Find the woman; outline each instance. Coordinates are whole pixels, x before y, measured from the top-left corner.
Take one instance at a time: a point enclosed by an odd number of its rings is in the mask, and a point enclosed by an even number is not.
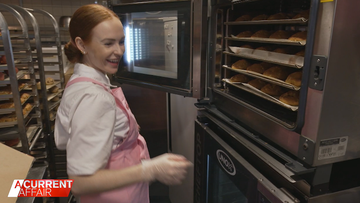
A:
[[[67,172],[70,179],[74,179],[72,190],[73,193],[81,203],[101,202],[112,203],[149,203],[148,182],[157,180],[165,184],[180,184],[186,173],[187,168],[192,164],[182,156],[173,154],[166,154],[150,159],[145,141],[139,133],[137,123],[127,104],[122,92],[121,88],[110,89],[111,85],[106,74],[116,74],[119,62],[125,50],[124,45],[125,38],[122,25],[117,15],[110,10],[100,5],[93,4],[80,7],[73,15],[69,28],[71,40],[65,47],[65,53],[69,61],[75,63],[74,72],[67,85],[60,105],[58,109],[55,127],[55,141],[58,148],[67,150]]]

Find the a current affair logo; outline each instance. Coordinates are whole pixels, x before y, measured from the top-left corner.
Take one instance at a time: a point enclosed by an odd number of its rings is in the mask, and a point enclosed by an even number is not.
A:
[[[73,182],[73,180],[67,179],[15,179],[11,187],[9,192],[8,197],[66,197],[69,195]]]

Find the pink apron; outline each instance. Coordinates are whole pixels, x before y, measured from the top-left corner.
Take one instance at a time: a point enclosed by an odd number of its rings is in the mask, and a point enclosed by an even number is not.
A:
[[[68,82],[66,86],[67,87],[77,82],[84,82],[82,81],[92,82],[101,86],[113,95],[116,101],[117,106],[127,115],[129,123],[129,130],[127,136],[121,144],[117,148],[112,151],[106,167],[106,169],[115,170],[124,168],[135,165],[140,164],[142,159],[149,159],[149,155],[146,143],[143,137],[139,134],[137,122],[128,105],[121,88],[117,88],[111,90],[101,83],[93,79],[85,77],[78,77]],[[80,197],[80,203],[149,203],[149,184],[144,182],[128,186],[124,188],[91,195],[84,195]]]

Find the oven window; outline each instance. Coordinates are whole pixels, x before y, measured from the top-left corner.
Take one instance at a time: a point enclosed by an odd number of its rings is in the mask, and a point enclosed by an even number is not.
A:
[[[177,69],[178,71],[178,34],[177,30],[178,26],[178,13],[175,9],[174,11],[141,12],[129,14],[129,23],[124,27],[126,39],[125,44],[126,51],[124,57],[128,65],[128,71],[138,73],[176,79],[178,76]]]
[[[137,4],[125,6],[116,6],[113,8],[122,22],[124,28],[125,38],[125,52],[120,63],[116,76],[119,80],[123,79],[135,82],[154,84],[166,87],[171,87],[181,91],[189,92],[191,89],[191,65],[190,61],[191,57],[190,53],[191,47],[190,48],[191,26],[190,22],[191,16],[191,6],[190,1],[175,2],[151,4]]]
[[[249,179],[245,176],[240,176],[237,174],[236,178],[228,174],[216,163],[216,159],[214,159],[208,156],[209,163],[208,182],[208,188],[207,195],[208,193],[208,198],[207,202],[212,203],[247,203],[248,201],[247,197],[243,194],[247,194],[247,189],[249,185]]]

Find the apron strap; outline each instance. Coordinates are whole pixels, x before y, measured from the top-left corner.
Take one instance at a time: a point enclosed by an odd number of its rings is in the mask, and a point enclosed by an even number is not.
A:
[[[75,83],[80,82],[91,82],[97,84],[101,86],[112,95],[115,99],[117,106],[125,112],[125,113],[129,120],[130,119],[125,106],[124,105],[116,95],[114,95],[113,91],[106,87],[105,85],[98,81],[87,77],[78,77],[68,82],[65,88],[69,87],[70,86]]]

